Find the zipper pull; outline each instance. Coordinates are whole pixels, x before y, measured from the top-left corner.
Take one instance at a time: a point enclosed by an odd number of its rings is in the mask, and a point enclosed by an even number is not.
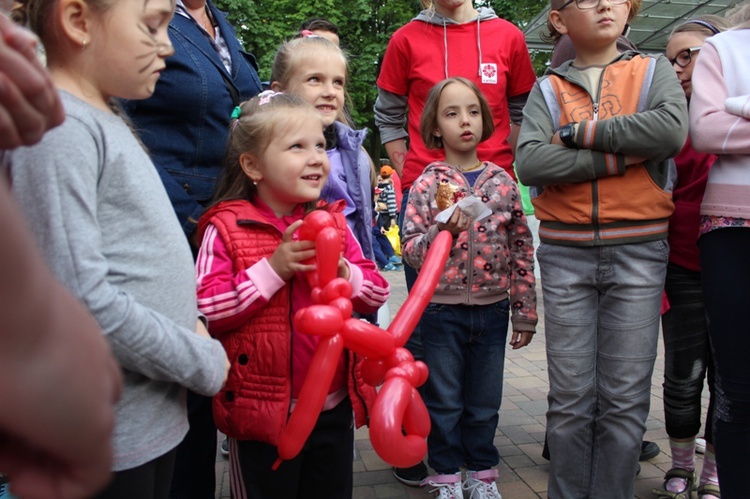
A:
[[[598,120],[598,116],[599,104],[597,101],[595,104],[594,102],[593,109],[594,116],[593,118],[594,120]]]

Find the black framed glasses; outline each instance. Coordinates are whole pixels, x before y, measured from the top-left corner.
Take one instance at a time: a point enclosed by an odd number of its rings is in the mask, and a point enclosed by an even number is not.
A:
[[[592,9],[598,7],[601,0],[568,0],[559,8],[554,10],[560,11],[569,5],[575,3],[579,10],[583,10]],[[625,3],[629,0],[608,0],[611,5],[620,5]]]
[[[690,48],[687,48],[681,51],[673,58],[668,60],[672,65],[676,64],[682,68],[686,68],[692,61],[692,57],[693,53],[700,51],[702,47],[694,47]]]

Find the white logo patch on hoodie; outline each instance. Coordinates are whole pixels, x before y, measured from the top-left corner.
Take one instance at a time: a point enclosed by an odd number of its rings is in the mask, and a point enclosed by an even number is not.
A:
[[[480,74],[482,83],[487,84],[497,84],[498,80],[497,78],[498,74],[497,65],[493,63],[482,63],[480,66]]]

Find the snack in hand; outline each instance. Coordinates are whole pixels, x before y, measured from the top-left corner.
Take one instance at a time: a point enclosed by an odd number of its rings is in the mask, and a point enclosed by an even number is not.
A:
[[[457,203],[465,197],[465,193],[459,190],[458,186],[454,186],[447,181],[443,181],[438,185],[436,197],[436,202],[439,210],[442,211]]]

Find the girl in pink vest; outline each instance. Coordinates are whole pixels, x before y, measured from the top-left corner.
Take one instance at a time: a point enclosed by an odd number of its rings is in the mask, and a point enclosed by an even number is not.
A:
[[[350,498],[352,493],[353,424],[365,425],[367,404],[375,397],[375,389],[363,383],[353,353],[345,351],[339,360],[321,414],[301,453],[272,472],[280,436],[299,396],[320,337],[297,333],[291,320],[296,311],[312,304],[305,272],[316,269],[306,261],[315,256],[314,242],[296,240],[296,231],[319,197],[330,171],[321,117],[314,107],[292,95],[268,91],[241,106],[239,116],[231,126],[226,170],[217,187],[216,202],[199,220],[199,233],[203,240],[196,264],[199,308],[209,320],[209,331],[224,344],[232,364],[226,385],[214,399],[214,418],[219,429],[229,436],[231,486],[233,498],[311,497]],[[371,261],[365,258],[336,203],[326,209],[332,211],[344,244],[337,275],[348,280],[353,288],[351,299],[354,310],[363,314],[374,313],[386,300],[390,287]]]

